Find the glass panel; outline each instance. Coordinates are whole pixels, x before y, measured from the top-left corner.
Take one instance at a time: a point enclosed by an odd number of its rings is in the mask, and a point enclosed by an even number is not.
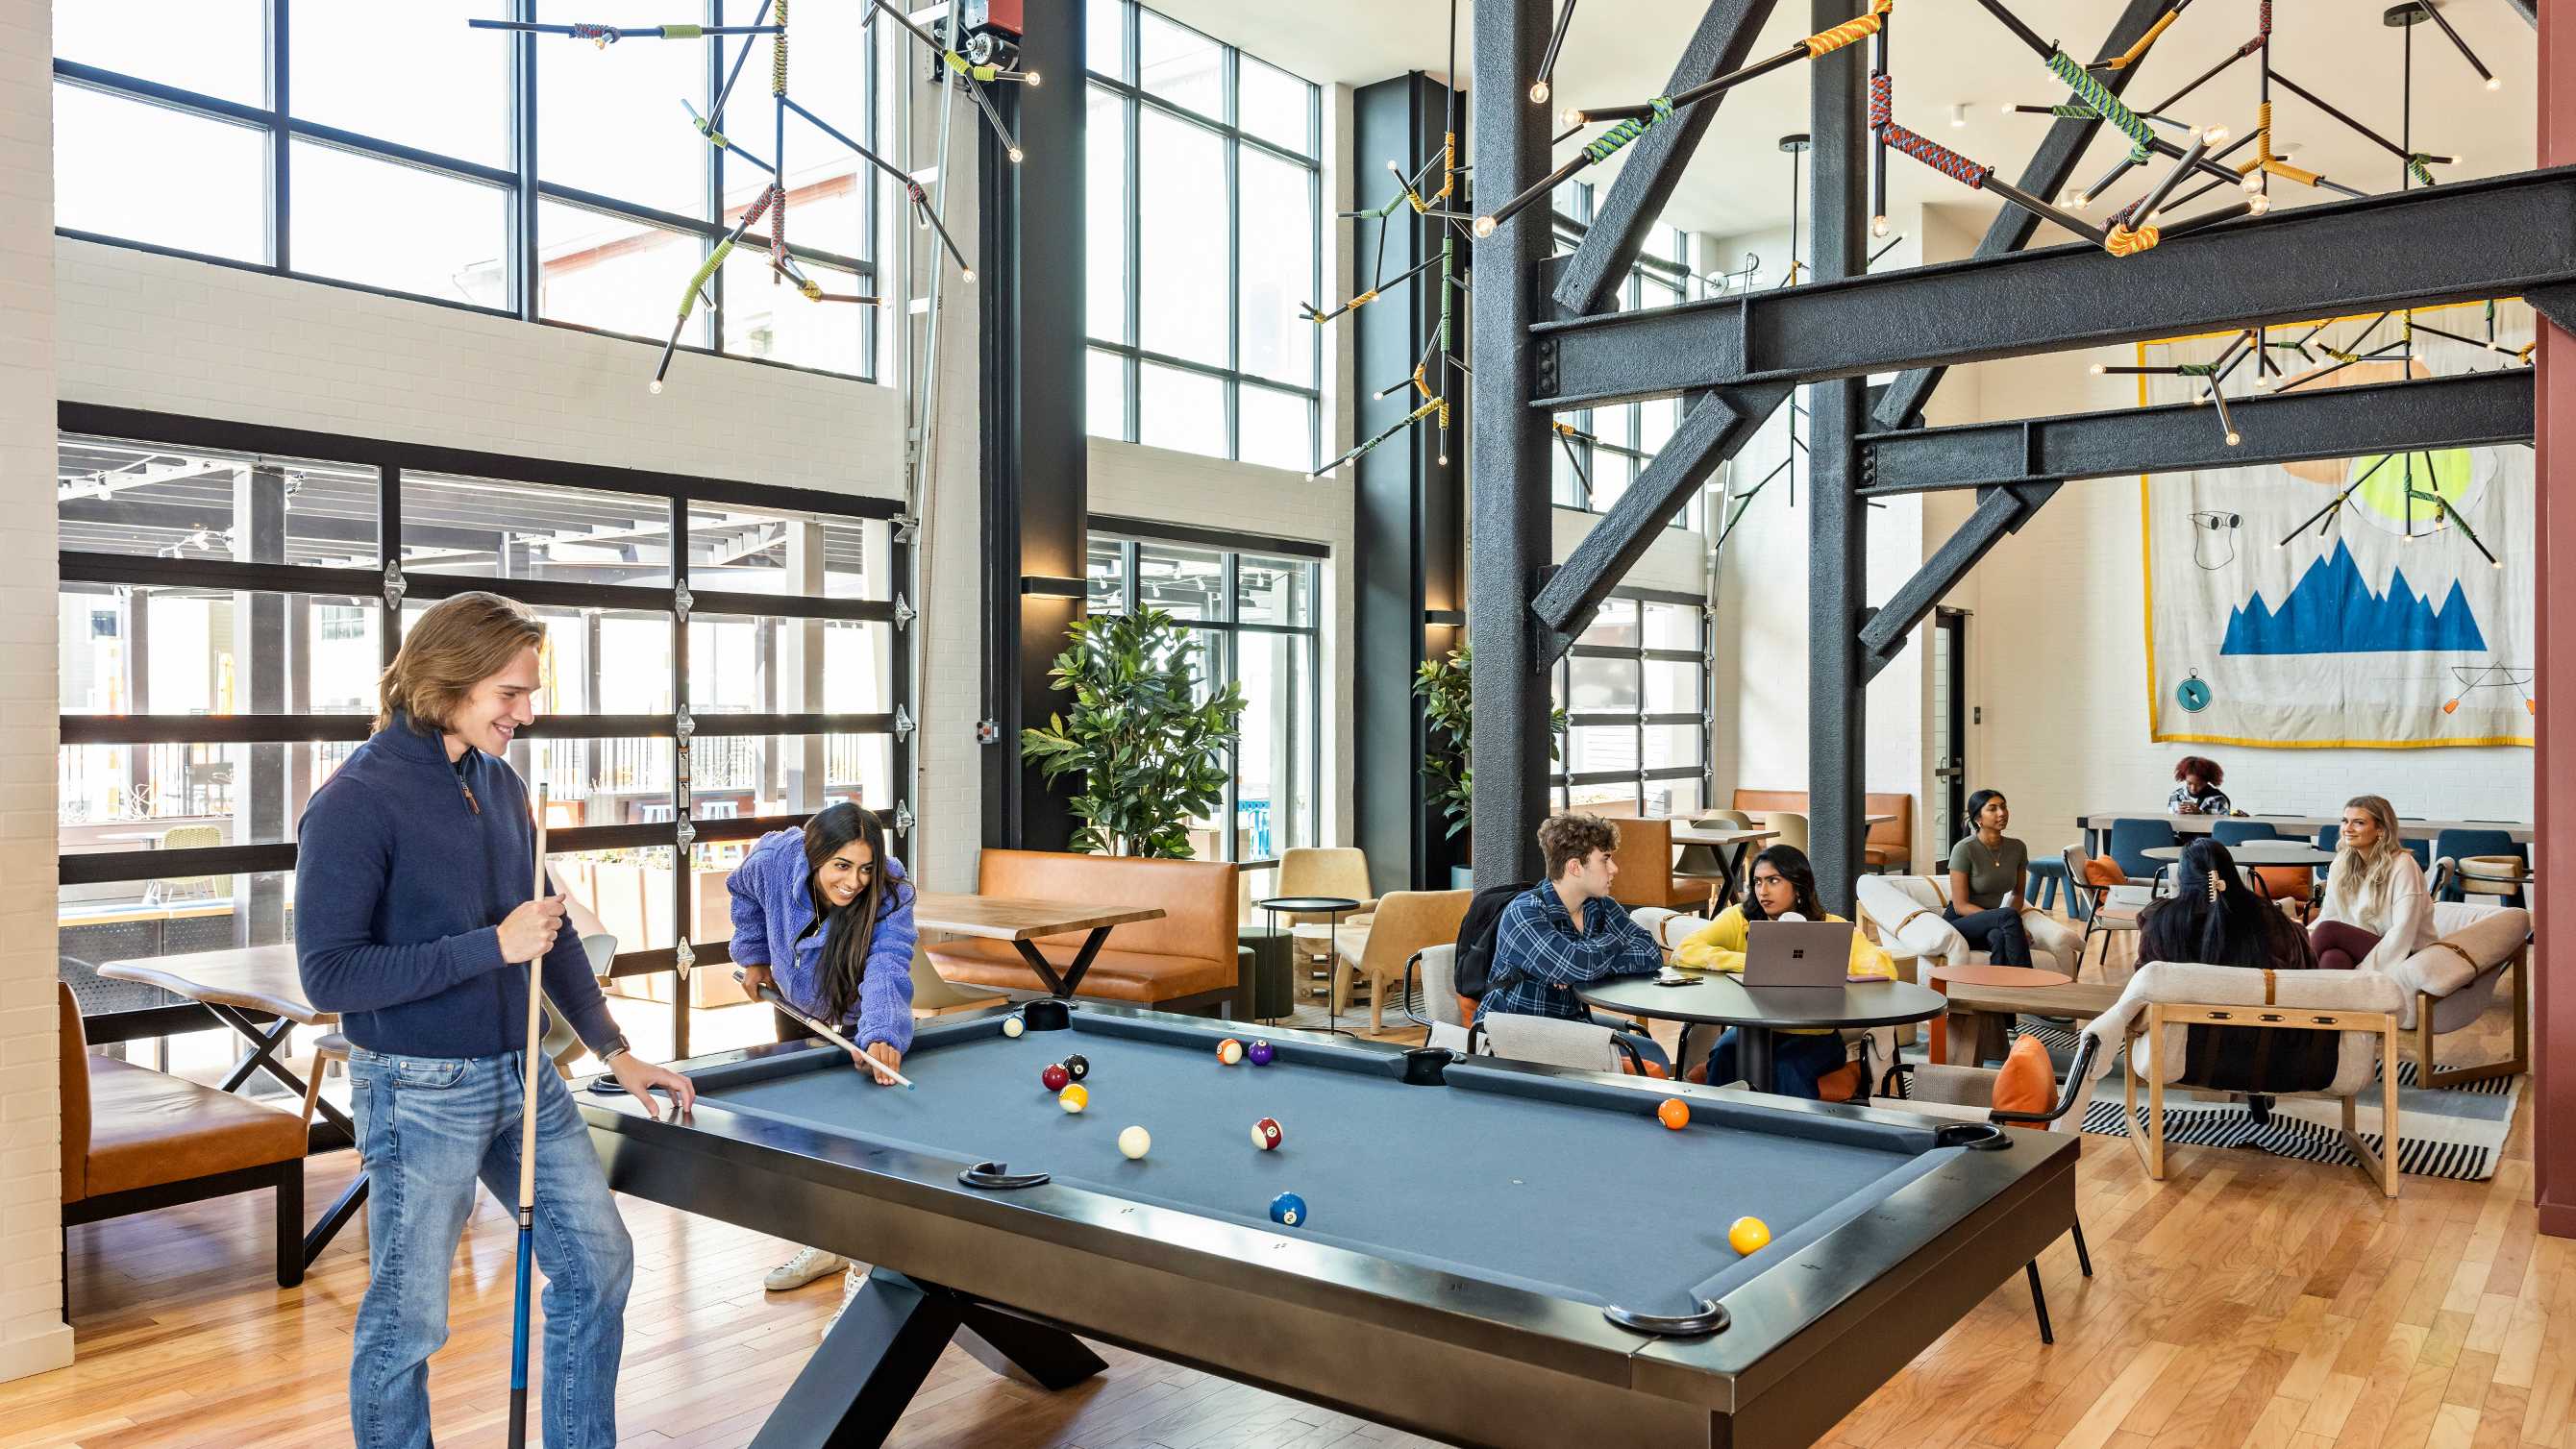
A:
[[[1628,454],[1596,448],[1593,456],[1591,506],[1593,512],[1607,512],[1630,487],[1636,470],[1635,460]]]
[[[691,744],[693,817],[701,822],[809,812],[844,799],[879,811],[890,811],[892,769],[891,736],[882,734],[786,735],[711,735],[701,730]],[[648,823],[670,819],[668,796],[654,801],[639,801],[633,809]]]
[[[1315,214],[1313,204],[1314,172],[1247,146],[1237,145],[1240,221],[1239,359],[1243,371],[1301,385],[1314,383],[1317,327],[1298,316],[1298,304],[1314,299]]]
[[[1575,657],[1571,660],[1572,696],[1569,707],[1573,713],[1595,713],[1607,711],[1636,711],[1639,703],[1638,664],[1636,660]]]
[[[1086,65],[1089,70],[1121,79],[1126,79],[1124,16],[1129,7],[1124,0],[1087,0],[1086,29]]]
[[[1696,651],[1703,649],[1702,629],[1705,619],[1704,611],[1696,606],[1648,601],[1643,601],[1644,646],[1653,649],[1686,649]]]
[[[1702,733],[1700,725],[1649,725],[1644,730],[1645,767],[1649,770],[1702,764]]]
[[[676,101],[684,98],[704,113],[709,104],[706,41],[667,41],[646,37],[604,48],[562,37],[538,37],[538,162],[542,180],[683,216],[704,218],[708,213],[707,178],[712,150],[677,113]],[[672,20],[669,0],[599,0],[582,11],[581,20],[643,30]],[[748,118],[749,110],[726,117],[737,124]],[[767,45],[754,47],[766,62]]]
[[[58,442],[57,505],[62,550],[370,568],[377,564],[378,480],[372,467],[63,435]],[[245,528],[273,507],[282,509],[282,542],[262,548],[254,528]]]
[[[693,614],[690,623],[690,703],[700,739],[723,727],[721,713],[877,713],[891,710],[892,625],[873,622]]]
[[[1086,405],[1087,431],[1090,435],[1121,441],[1126,440],[1126,365],[1122,356],[1090,349],[1086,354]]]
[[[467,19],[505,14],[485,0],[409,0],[402,5],[373,7],[357,25],[343,0],[289,0],[290,100],[295,116],[369,136],[498,167],[509,166],[511,38],[502,32],[468,28]],[[93,0],[81,7],[112,14],[127,8],[96,6]]]
[[[1638,790],[1635,782],[1618,781],[1571,787],[1567,795],[1568,809],[1609,805],[1635,806],[1638,801]]]
[[[1140,368],[1139,443],[1217,457],[1225,457],[1224,383],[1218,378],[1174,368],[1144,363]]]
[[[1677,305],[1682,299],[1679,286],[1654,273],[1641,271],[1638,277],[1641,308],[1659,308]],[[1652,235],[1669,235],[1669,229],[1658,228]]]
[[[93,1035],[119,1012],[178,1004],[176,999],[151,987],[100,979],[94,967],[109,961],[141,961],[292,941],[294,879],[291,871],[63,886],[57,907],[59,969]],[[201,1082],[220,1082],[240,1052],[242,1039],[229,1029],[187,1033],[171,1039],[170,1070]],[[271,1095],[292,1108],[283,1086],[263,1088],[257,1075],[244,1089],[251,1096]]]
[[[1223,553],[1168,544],[1145,543],[1138,546],[1137,594],[1140,607],[1158,608],[1180,619],[1220,620],[1226,617],[1223,578]]]
[[[1678,227],[1657,226],[1650,229],[1644,249],[1646,254],[1678,263],[1687,262],[1687,235]]]
[[[666,585],[670,582],[670,505],[666,499],[552,485],[407,471],[402,483],[402,562],[406,572],[544,579],[597,584]]]
[[[1315,623],[1314,606],[1315,566],[1307,560],[1277,558],[1246,554],[1237,557],[1238,618],[1241,622],[1310,627]]]
[[[669,738],[631,737],[600,739],[573,739],[538,736],[512,748],[513,766],[533,771],[550,792],[551,824],[558,827],[638,824],[670,820],[675,741]],[[631,948],[628,939],[621,935],[621,949]]]
[[[691,274],[705,260],[708,244],[701,238],[558,203],[539,203],[539,317],[661,342],[670,333],[676,299]],[[681,332],[681,343],[705,348],[709,337],[709,309],[699,306]]]
[[[1127,231],[1131,211],[1127,189],[1125,113],[1127,102],[1117,94],[1094,86],[1089,93],[1086,123],[1086,324],[1089,337],[1122,342],[1130,341],[1127,326]]]
[[[1558,506],[1581,509],[1588,506],[1587,493],[1590,465],[1587,444],[1557,436],[1552,439],[1551,455],[1552,483],[1551,502]]]
[[[1659,452],[1669,440],[1678,420],[1678,401],[1671,399],[1660,399],[1636,405],[1638,450],[1649,457]]]
[[[1317,465],[1313,440],[1314,403],[1302,396],[1246,384],[1238,389],[1239,454],[1243,461],[1307,473]]]
[[[1237,671],[1246,702],[1241,722],[1237,816],[1237,859],[1274,859],[1286,848],[1307,844],[1314,801],[1315,725],[1318,714],[1312,638],[1247,632],[1234,637]]]
[[[1124,546],[1115,539],[1094,536],[1089,540],[1086,553],[1087,611],[1093,614],[1123,613],[1126,582]]]
[[[1644,661],[1644,712],[1651,714],[1689,713],[1701,711],[1700,688],[1704,670],[1701,664],[1658,660]]]
[[[1193,696],[1203,701],[1220,682],[1232,677],[1228,635],[1221,631],[1192,631],[1196,647],[1189,660],[1198,684]],[[1188,832],[1192,858],[1211,860],[1235,858],[1220,822],[1222,795],[1205,813],[1192,816]]]
[[[1582,726],[1569,729],[1566,765],[1570,774],[1580,775],[1609,771],[1634,771],[1637,767],[1637,739],[1635,726]]]
[[[493,309],[507,307],[508,195],[500,188],[363,157],[331,147],[299,141],[292,146],[291,260],[294,271]],[[385,226],[385,217],[404,217],[401,226]]]
[[[114,745],[66,745],[57,748],[57,810],[62,854],[280,843],[291,840],[311,794],[358,746],[357,740],[307,743],[219,744],[167,742]],[[126,900],[146,893],[144,881],[129,881],[106,897]],[[202,881],[184,894],[229,895],[230,887]],[[65,901],[87,897],[92,887],[64,887]]]
[[[218,591],[187,587],[132,587],[66,583],[57,598],[60,712],[64,715],[318,713],[373,714],[377,701],[379,606],[371,600],[315,595]]]
[[[265,132],[68,85],[54,86],[55,222],[57,226],[238,261],[263,262],[269,260]]]
[[[1706,799],[1702,781],[1698,779],[1684,780],[1669,780],[1654,782],[1654,787],[1666,795],[1667,813],[1687,817],[1705,808]]]
[[[796,263],[826,294],[823,300],[811,300],[771,266],[767,251],[744,244],[729,255],[723,269],[722,350],[731,355],[760,358],[855,376],[867,371],[866,320],[874,306],[837,299],[867,295],[868,284],[854,274],[801,258]],[[848,210],[856,211],[855,198],[844,197]]]
[[[1238,86],[1238,124],[1243,130],[1308,156],[1314,154],[1311,126],[1313,88],[1300,79],[1247,55],[1239,59]]]
[[[94,0],[53,0],[53,54],[58,57],[247,104],[266,104],[267,34],[264,0],[139,0],[111,5]],[[21,15],[16,23],[26,25],[34,16]]]
[[[1215,133],[1147,107],[1139,115],[1139,316],[1142,347],[1156,352],[1222,367],[1228,360],[1228,226],[1222,203],[1226,161],[1225,142]],[[1281,304],[1292,315],[1296,298]]]
[[[1633,450],[1636,442],[1637,408],[1632,404],[1591,410],[1589,429],[1602,445]]]
[[[620,954],[675,946],[678,937],[673,923],[675,846],[663,845],[602,851],[550,853],[548,865],[554,884],[596,916],[601,930],[615,938]],[[726,898],[721,880],[709,881],[694,880],[697,898],[704,902],[710,889],[719,903]],[[669,978],[620,978],[621,994],[642,994],[644,982]],[[594,817],[581,823],[606,823]],[[662,806],[668,819],[668,800]],[[629,1012],[640,1018],[649,1013]]]
[[[1581,644],[1621,647],[1637,647],[1638,600],[1614,597],[1603,602],[1592,621],[1578,637]]]
[[[697,591],[737,591],[782,596],[841,599],[892,598],[889,525],[853,517],[759,509],[699,501],[688,508],[688,537],[691,587]]]
[[[1216,41],[1141,8],[1135,13],[1139,27],[1140,87],[1215,120],[1224,118],[1223,48]]]

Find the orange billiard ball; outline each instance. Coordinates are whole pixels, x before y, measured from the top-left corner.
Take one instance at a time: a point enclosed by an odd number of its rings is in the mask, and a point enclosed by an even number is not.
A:
[[[1692,1118],[1687,1102],[1679,1097],[1665,1099],[1657,1108],[1657,1117],[1666,1128],[1678,1131],[1686,1128]]]
[[[1244,1059],[1244,1046],[1239,1040],[1229,1037],[1220,1041],[1216,1048],[1216,1054],[1221,1064],[1228,1066],[1239,1064]]]

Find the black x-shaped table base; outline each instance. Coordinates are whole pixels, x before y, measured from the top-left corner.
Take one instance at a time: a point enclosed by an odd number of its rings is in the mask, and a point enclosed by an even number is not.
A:
[[[1012,943],[1022,958],[1040,978],[1051,996],[1065,998],[1073,995],[1105,942],[1112,927],[1102,926],[1090,930],[1072,961],[1061,977],[1031,939],[1019,939]]]
[[[295,1023],[287,1017],[274,1017],[265,1025],[250,1013],[231,1005],[208,1002],[206,1008],[252,1043],[221,1083],[222,1091],[239,1091],[255,1072],[263,1072],[302,1098],[309,1087],[274,1054],[287,1044]],[[367,1200],[369,1181],[364,1169],[305,1234],[302,1257],[308,1268]],[[315,1095],[316,1113],[325,1120],[311,1126],[307,1150],[316,1152],[356,1147],[355,1123],[332,1102]]]

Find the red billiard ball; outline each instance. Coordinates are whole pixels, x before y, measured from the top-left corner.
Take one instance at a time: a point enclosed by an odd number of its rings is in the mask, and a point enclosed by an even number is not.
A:
[[[1251,1137],[1254,1144],[1260,1150],[1274,1150],[1281,1144],[1284,1135],[1280,1126],[1274,1119],[1265,1117],[1251,1127]]]
[[[1049,1092],[1059,1092],[1071,1082],[1072,1078],[1066,1067],[1060,1063],[1050,1063],[1041,1070],[1041,1085]]]

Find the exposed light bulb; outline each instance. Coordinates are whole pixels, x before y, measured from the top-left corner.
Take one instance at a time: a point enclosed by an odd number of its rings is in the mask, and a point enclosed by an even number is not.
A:
[[[1873,217],[1871,224],[1871,232],[1874,237],[1883,237],[1888,234],[1889,224],[1887,216],[1882,215]]]
[[[1497,222],[1492,216],[1479,216],[1472,224],[1473,234],[1479,238],[1488,238],[1495,233]]]
[[[649,393],[656,396],[663,394],[664,389],[664,382],[658,378],[649,383]]]
[[[1954,103],[1950,108],[1950,123],[1953,128],[1964,128],[1967,124],[1967,106],[1963,103]]]
[[[1318,480],[1321,474],[1316,472],[1310,472],[1304,475],[1306,481],[1312,482]]]
[[[1999,103],[1997,108],[1999,113],[2005,116],[2012,116],[2018,114],[2018,106],[2012,102]]]
[[[2090,202],[2090,198],[2085,192],[2078,191],[2068,193],[2065,199],[2066,205],[2072,210],[2081,212]]]
[[[1008,159],[1014,164],[1020,164],[1024,159],[1024,151],[1019,146],[1014,146],[1008,149]]]
[[[1437,464],[1445,468],[1449,463],[1449,458],[1445,451],[1437,455]]]
[[[2098,376],[2105,375],[2107,368],[2106,364],[2097,362],[2091,365],[2089,370],[2092,375]]]
[[[2271,205],[2269,196],[2258,193],[2248,199],[2249,212],[2254,215],[2262,215],[2267,213]]]
[[[965,283],[972,284],[977,280],[976,272],[971,268],[962,268],[961,277]]]
[[[2258,193],[2263,183],[2264,173],[2258,168],[2246,173],[2240,180],[2240,188],[2249,193]]]
[[[2240,446],[2242,440],[2241,433],[2231,430],[2225,436],[2227,446],[2232,447]]]
[[[1568,129],[1581,127],[1590,123],[1587,113],[1578,108],[1569,107],[1560,112],[1559,118],[1561,126]]]
[[[2502,84],[2500,78],[2491,76],[2484,82],[2484,89],[2490,92],[2500,91]]]
[[[1401,171],[1397,160],[1390,158],[1384,162],[1385,169],[1390,173],[1401,176]]]
[[[2209,146],[2215,147],[2226,141],[2231,134],[2229,128],[2222,126],[2209,128],[2201,137]]]
[[[2504,566],[2500,559],[2490,561],[2491,568],[2497,570],[2501,570]]]
[[[1032,87],[1038,87],[1042,85],[1042,75],[1035,71],[1028,71],[1026,75],[1025,83]]]
[[[1528,93],[1530,102],[1539,105],[1545,105],[1551,97],[1551,88],[1549,82],[1543,78],[1533,82]]]

